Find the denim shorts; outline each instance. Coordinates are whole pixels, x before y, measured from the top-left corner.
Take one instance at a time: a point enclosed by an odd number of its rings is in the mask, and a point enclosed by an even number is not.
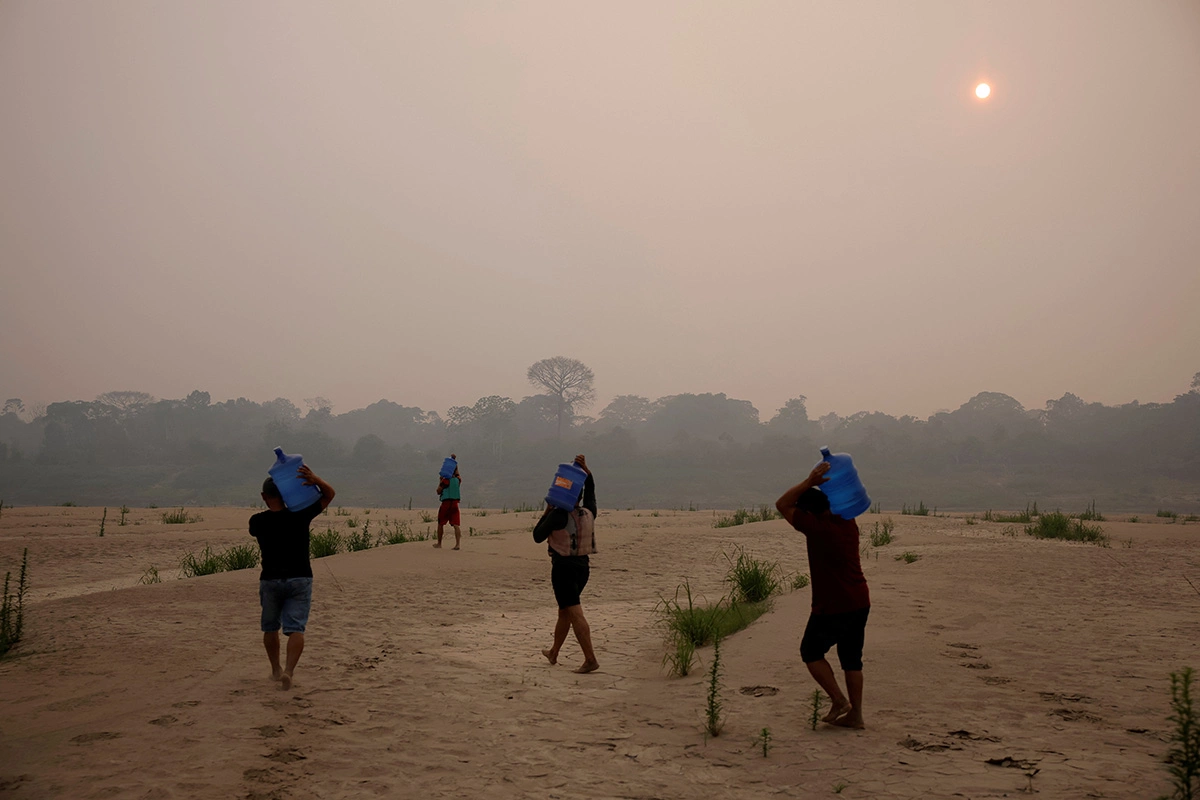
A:
[[[304,633],[310,610],[312,590],[312,577],[297,577],[296,578],[261,580],[259,592],[262,609],[261,628],[263,632],[279,631],[281,627],[285,634]]]

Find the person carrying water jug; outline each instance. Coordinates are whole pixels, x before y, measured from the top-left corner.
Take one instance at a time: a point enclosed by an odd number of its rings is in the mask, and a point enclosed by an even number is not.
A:
[[[262,557],[259,592],[263,641],[272,670],[272,676],[285,691],[291,688],[295,668],[304,649],[306,624],[310,613],[313,576],[310,561],[310,522],[328,507],[335,495],[334,489],[302,463],[296,472],[306,486],[314,486],[321,492],[317,500],[297,511],[289,511],[273,478],[268,477],[263,483],[261,495],[268,510],[254,514],[249,521],[249,533],[257,539]],[[280,666],[280,628],[287,637],[286,665]]]
[[[568,511],[547,503],[547,508],[533,530],[534,542],[548,542],[548,552],[552,562],[551,582],[559,610],[555,627],[553,646],[541,652],[552,665],[557,664],[558,655],[569,630],[573,629],[584,656],[584,663],[574,671],[581,674],[596,671],[599,667],[592,645],[589,626],[582,610],[581,594],[590,577],[589,554],[596,553],[594,530],[597,508],[593,475],[586,464],[585,456],[581,454],[575,457],[574,464],[586,474],[583,489],[574,508]]]
[[[805,480],[785,492],[776,502],[776,508],[786,521],[806,537],[812,589],[812,611],[800,644],[801,657],[813,678],[830,697],[832,706],[822,721],[835,725],[860,729],[864,727],[862,710],[863,672],[862,652],[870,602],[868,586],[862,571],[859,554],[859,532],[855,519],[845,519],[831,512],[829,497],[817,487],[828,480],[825,476],[832,466],[828,461],[821,461]],[[835,643],[847,690],[844,695],[825,656]]]
[[[448,477],[440,477],[437,492],[441,500],[438,513],[437,540],[432,547],[441,548],[445,524],[449,524],[454,528],[455,542],[454,550],[460,550],[461,532],[461,520],[459,506],[461,498],[461,476],[457,467],[456,456],[452,453],[450,459],[455,459],[453,473]]]

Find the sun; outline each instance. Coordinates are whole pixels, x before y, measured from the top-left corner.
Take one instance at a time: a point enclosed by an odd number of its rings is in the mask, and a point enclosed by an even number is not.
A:
[[[991,92],[991,87],[986,83],[980,83],[975,88],[975,93],[976,97],[982,100],[988,98]]]

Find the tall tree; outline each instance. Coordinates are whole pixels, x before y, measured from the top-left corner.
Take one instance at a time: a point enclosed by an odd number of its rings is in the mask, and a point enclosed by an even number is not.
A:
[[[101,405],[110,408],[120,416],[138,410],[155,402],[155,398],[149,393],[137,391],[112,391],[97,395],[96,402]]]
[[[527,372],[527,378],[531,385],[545,389],[545,394],[554,398],[557,421],[557,435],[561,437],[564,419],[574,415],[577,408],[586,408],[595,400],[595,392],[593,386],[594,376],[593,371],[580,361],[560,356],[539,361],[530,366]]]

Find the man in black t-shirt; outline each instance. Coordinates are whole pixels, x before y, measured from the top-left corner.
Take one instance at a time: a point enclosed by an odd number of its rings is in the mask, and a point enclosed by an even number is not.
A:
[[[298,471],[305,484],[317,487],[320,491],[319,499],[304,509],[294,512],[288,510],[273,479],[267,478],[263,483],[262,497],[269,510],[252,515],[249,521],[249,533],[258,540],[262,556],[259,593],[262,611],[261,622],[263,641],[272,669],[272,678],[281,682],[281,688],[290,690],[294,670],[304,647],[304,634],[311,604],[312,574],[309,556],[310,521],[328,507],[335,495],[335,490],[303,464]],[[285,667],[280,665],[280,628],[288,638]]]

